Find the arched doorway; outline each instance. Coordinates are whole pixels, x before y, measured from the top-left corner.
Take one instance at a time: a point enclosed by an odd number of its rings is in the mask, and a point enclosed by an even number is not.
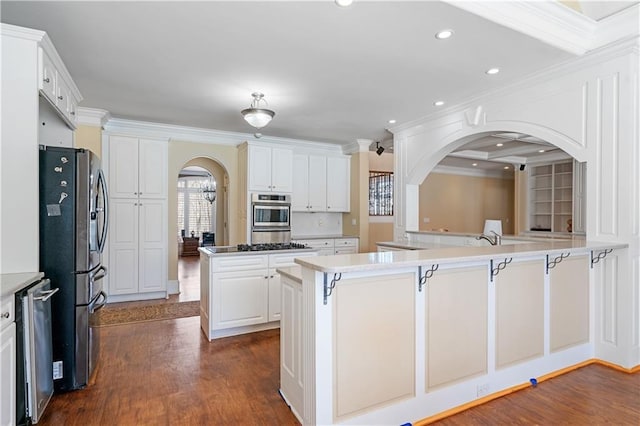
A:
[[[178,273],[179,301],[188,301],[199,300],[200,294],[200,281],[199,254],[198,247],[205,245],[224,245],[228,244],[227,223],[227,200],[226,193],[228,177],[223,167],[215,161],[208,158],[199,157],[192,159],[184,164],[177,177],[176,188],[176,216],[175,233],[178,245],[177,269]]]

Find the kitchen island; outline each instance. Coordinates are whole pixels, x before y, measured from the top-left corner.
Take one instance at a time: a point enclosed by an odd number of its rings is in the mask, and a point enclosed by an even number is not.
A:
[[[281,393],[303,424],[394,424],[411,423],[527,385],[533,380],[593,361],[597,291],[604,284],[598,278],[603,258],[627,251],[624,244],[568,240],[495,246],[383,252],[296,259],[301,271],[284,270],[286,287],[295,287],[297,277],[300,296],[286,298],[288,291],[283,291],[281,344],[284,351],[281,355]],[[299,332],[295,331],[296,316],[301,320]]]
[[[280,275],[276,272],[276,268],[294,265],[294,258],[317,255],[317,250],[306,248],[295,248],[260,250],[251,251],[251,246],[215,246],[199,247],[201,287],[200,308],[201,327],[208,340],[276,328],[280,325],[280,294],[281,290]]]

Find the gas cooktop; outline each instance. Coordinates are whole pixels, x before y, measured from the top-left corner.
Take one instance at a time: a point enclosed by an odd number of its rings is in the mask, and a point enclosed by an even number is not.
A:
[[[298,249],[302,249],[307,248],[306,245],[297,243],[262,243],[260,244],[241,244],[237,245],[237,251],[260,251],[279,250]]]

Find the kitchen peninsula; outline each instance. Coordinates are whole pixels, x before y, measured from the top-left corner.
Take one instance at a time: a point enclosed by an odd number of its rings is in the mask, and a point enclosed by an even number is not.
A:
[[[317,250],[292,243],[293,244],[271,244],[227,246],[209,246],[200,248],[200,268],[201,286],[200,309],[201,327],[208,339],[213,339],[275,328],[279,328],[281,289],[280,275],[276,272],[276,268],[294,265],[294,259],[304,257],[317,255]]]
[[[281,345],[288,353],[281,354],[281,392],[303,424],[399,424],[417,421],[500,392],[528,385],[531,380],[588,362],[598,357],[594,347],[594,321],[598,297],[598,281],[594,279],[604,257],[615,251],[627,249],[625,244],[568,240],[481,247],[459,247],[424,250],[383,252],[296,259],[301,269],[283,269],[285,288],[297,280],[301,294],[283,305]],[[299,335],[287,329],[287,324],[295,324],[296,316],[302,319]]]

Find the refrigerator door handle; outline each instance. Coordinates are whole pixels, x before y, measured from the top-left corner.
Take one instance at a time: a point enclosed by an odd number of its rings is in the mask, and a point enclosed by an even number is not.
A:
[[[40,294],[42,295],[32,298],[35,300],[45,302],[61,289],[58,288],[54,289],[42,291]]]
[[[96,272],[92,277],[92,282],[95,282],[100,280],[106,277],[107,273],[107,269],[105,266],[101,265]]]
[[[101,291],[98,296],[97,296],[93,305],[93,310],[92,308],[91,313],[94,313],[98,311],[106,306],[107,294],[103,291]],[[101,296],[102,297],[102,301],[98,304],[98,300]]]
[[[102,169],[99,169],[98,183],[102,190],[103,204],[104,208],[96,209],[98,212],[103,212],[104,216],[104,220],[101,234],[100,238],[98,242],[98,250],[102,253],[106,243],[107,233],[109,226],[109,204],[107,188],[106,184],[106,180]]]

